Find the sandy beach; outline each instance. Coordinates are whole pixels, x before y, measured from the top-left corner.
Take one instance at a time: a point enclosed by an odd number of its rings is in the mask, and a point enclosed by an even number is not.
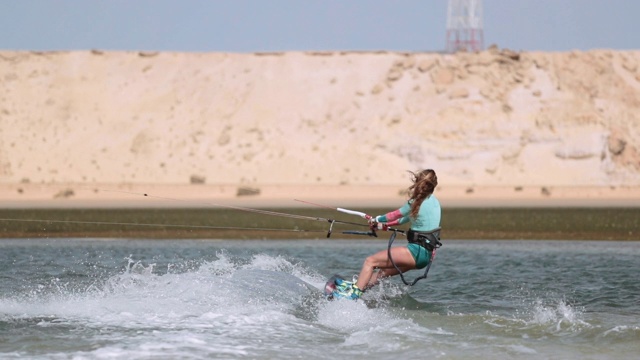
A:
[[[406,199],[401,186],[324,186],[320,185],[286,186],[263,186],[256,188],[232,185],[186,185],[178,186],[149,184],[125,185],[98,184],[89,186],[80,184],[46,185],[1,185],[2,208],[150,208],[154,207],[183,208],[238,206],[266,208],[279,207],[287,208],[324,206],[349,208],[384,207],[391,209],[401,206]],[[441,185],[435,193],[444,207],[466,208],[491,207],[638,207],[640,203],[640,188],[636,187],[506,187],[466,187]]]

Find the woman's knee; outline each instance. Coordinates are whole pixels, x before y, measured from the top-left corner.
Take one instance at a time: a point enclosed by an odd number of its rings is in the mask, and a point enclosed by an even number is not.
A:
[[[364,262],[364,267],[373,268],[374,268],[378,266],[376,258],[374,255],[371,255],[366,258]]]

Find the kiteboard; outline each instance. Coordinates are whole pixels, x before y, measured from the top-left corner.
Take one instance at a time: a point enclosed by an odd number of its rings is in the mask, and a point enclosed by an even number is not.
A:
[[[328,299],[332,299],[333,297],[333,293],[336,289],[336,282],[335,284],[336,279],[344,279],[342,276],[335,274],[327,280],[327,281],[324,288],[324,294]]]
[[[342,281],[346,281],[343,276],[339,275],[340,274],[336,274],[332,276],[331,276],[326,283],[324,289],[324,293],[325,297],[329,300],[333,300],[334,298],[334,293],[336,290],[337,286],[336,282],[340,280]]]

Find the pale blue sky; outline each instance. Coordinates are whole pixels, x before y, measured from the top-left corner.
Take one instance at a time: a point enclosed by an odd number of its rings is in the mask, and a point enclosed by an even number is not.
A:
[[[372,51],[377,50],[400,51],[442,51],[445,47],[447,0],[0,0],[0,50],[134,50],[244,52],[334,50]],[[640,0],[484,0],[484,29],[485,45],[496,44],[501,48],[532,51],[562,51],[600,49],[640,50]]]

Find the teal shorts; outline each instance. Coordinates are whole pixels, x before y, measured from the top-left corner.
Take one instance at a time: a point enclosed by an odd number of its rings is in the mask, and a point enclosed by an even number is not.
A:
[[[417,244],[413,243],[409,243],[407,246],[415,261],[416,265],[416,269],[421,269],[427,266],[431,258],[432,254],[423,247]]]

